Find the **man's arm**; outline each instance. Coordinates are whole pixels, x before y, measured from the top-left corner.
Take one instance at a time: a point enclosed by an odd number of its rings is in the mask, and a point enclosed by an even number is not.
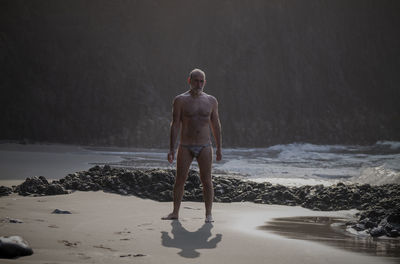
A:
[[[216,144],[216,149],[217,147],[216,154],[217,155],[216,160],[218,161],[222,159],[222,155],[221,148],[222,150],[221,139],[222,141],[221,134],[221,126],[219,118],[218,107],[218,102],[216,98],[212,97],[214,102],[213,103],[213,107],[210,119],[211,129],[212,127],[212,132],[214,136]]]
[[[172,108],[173,116],[172,121],[170,127],[170,147],[168,156],[168,160],[171,164],[173,162],[175,153],[175,146],[180,128],[181,124],[181,103],[178,97],[175,97],[174,101],[173,102],[173,110]]]

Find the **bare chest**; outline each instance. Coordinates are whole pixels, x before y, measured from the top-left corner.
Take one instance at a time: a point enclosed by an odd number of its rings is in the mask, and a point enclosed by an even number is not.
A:
[[[188,100],[184,105],[182,110],[183,112],[183,116],[186,118],[209,118],[211,114],[212,107],[210,103],[206,101],[202,100],[200,101],[192,100]]]

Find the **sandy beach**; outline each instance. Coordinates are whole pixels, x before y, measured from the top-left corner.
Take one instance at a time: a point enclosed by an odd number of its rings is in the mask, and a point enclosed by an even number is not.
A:
[[[299,207],[294,207],[248,203],[214,203],[214,216],[216,221],[212,224],[205,224],[203,203],[183,202],[180,221],[166,221],[159,218],[170,211],[172,204],[102,192],[82,192],[78,191],[71,194],[63,195],[35,197],[25,197],[14,194],[0,198],[1,220],[7,217],[20,219],[24,223],[8,223],[2,220],[0,229],[2,235],[20,235],[28,242],[34,251],[33,255],[12,260],[2,259],[1,263],[129,263],[133,262],[138,263],[394,263],[395,259],[372,256],[345,251],[318,243],[285,238],[257,228],[273,218],[297,216],[330,216],[345,217],[351,215],[350,211],[317,212]],[[52,214],[53,209],[68,210],[73,214]]]

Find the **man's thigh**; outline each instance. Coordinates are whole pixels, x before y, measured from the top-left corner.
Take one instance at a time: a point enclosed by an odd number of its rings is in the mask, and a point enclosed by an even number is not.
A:
[[[177,166],[176,164],[177,171],[176,175],[177,179],[184,180],[188,177],[187,176],[193,157],[189,150],[187,148],[180,146],[179,145],[177,156]]]
[[[213,149],[210,145],[209,147],[205,147],[200,153],[200,154],[197,158],[198,166],[199,164],[200,173],[200,177],[203,183],[204,180],[211,180],[211,173],[212,163],[213,153]]]

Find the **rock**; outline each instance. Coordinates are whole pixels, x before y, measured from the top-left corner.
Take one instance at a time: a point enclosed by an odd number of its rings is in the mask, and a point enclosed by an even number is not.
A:
[[[363,224],[358,223],[358,224],[352,226],[352,228],[356,230],[357,231],[362,231],[366,229],[365,225]]]
[[[371,219],[367,217],[362,219],[361,218],[359,219],[359,223],[364,225],[366,227],[364,228],[370,229],[376,227],[378,224],[379,223],[375,220],[374,222],[374,218]]]
[[[24,182],[16,187],[16,192],[21,195],[28,196],[26,195],[37,194],[44,194],[45,190],[46,190],[48,185],[49,185],[48,181],[42,176],[35,176],[31,178],[26,178],[25,182]]]
[[[394,212],[390,214],[389,214],[386,220],[389,223],[399,229],[400,229],[400,212]]]
[[[230,203],[231,201],[232,200],[228,197],[224,196],[225,197],[221,197],[220,200],[221,202],[226,203]]]
[[[47,187],[45,190],[45,194],[48,195],[53,195],[68,194],[68,190],[67,192],[60,184],[52,184],[48,186]]]
[[[28,242],[25,241],[22,237],[18,236],[3,236],[1,237],[0,238],[0,257],[3,258],[16,258],[22,256],[32,255],[33,251],[29,246]]]
[[[13,191],[12,192],[12,188],[5,186],[0,186],[0,196],[6,196],[10,195]]]
[[[89,171],[100,171],[101,169],[101,167],[97,165],[89,169]]]
[[[399,237],[400,235],[400,234],[399,230],[395,229],[392,229],[388,234],[389,237]]]
[[[384,231],[383,227],[379,226],[380,227],[372,228],[369,232],[372,237],[377,237],[385,235],[385,229]]]
[[[29,195],[50,195],[65,194],[69,193],[59,184],[57,183],[52,183],[50,184],[44,176],[35,176],[31,178],[26,178],[25,182],[15,187],[15,192],[18,192],[18,194],[26,196]]]
[[[23,223],[23,221],[18,219],[10,218],[8,218],[9,222],[12,223]]]
[[[54,214],[71,214],[71,212],[69,211],[56,209],[51,213]]]

